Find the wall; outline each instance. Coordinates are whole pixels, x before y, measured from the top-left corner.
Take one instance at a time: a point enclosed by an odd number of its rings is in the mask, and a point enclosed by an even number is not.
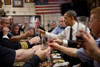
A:
[[[33,3],[25,3],[25,0],[23,0],[23,7],[13,7],[12,4],[12,0],[11,1],[11,5],[5,5],[4,3],[2,7],[6,13],[6,15],[10,16],[8,15],[10,15],[14,16],[15,22],[18,22],[23,24],[24,21],[28,20],[29,22],[30,16],[35,15],[36,15],[35,10],[35,4]],[[51,21],[54,20],[58,23],[56,24],[60,23],[58,21],[59,16],[61,16],[61,14],[60,13],[57,13],[53,14],[40,14],[41,18],[41,25],[44,26],[45,29],[48,30],[47,24]],[[71,2],[71,0],[66,1],[69,2]],[[12,13],[15,11],[17,13]],[[2,0],[3,2],[5,1],[3,0]]]

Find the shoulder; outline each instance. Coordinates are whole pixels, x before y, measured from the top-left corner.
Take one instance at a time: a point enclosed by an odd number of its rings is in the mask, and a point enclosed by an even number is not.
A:
[[[64,29],[66,30],[70,29],[70,26],[68,26]]]

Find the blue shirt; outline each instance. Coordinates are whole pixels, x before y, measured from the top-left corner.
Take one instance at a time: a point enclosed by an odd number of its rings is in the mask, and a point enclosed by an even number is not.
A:
[[[52,32],[53,33],[57,35],[58,34],[65,30],[66,27],[57,26]]]
[[[88,63],[93,60],[94,66],[95,67],[100,67],[100,64],[96,61],[89,57],[85,52],[83,48],[81,48],[77,50],[77,54],[81,61],[85,63],[85,62],[89,62]],[[98,47],[99,49],[100,47],[100,38],[96,40],[95,39],[96,44]]]

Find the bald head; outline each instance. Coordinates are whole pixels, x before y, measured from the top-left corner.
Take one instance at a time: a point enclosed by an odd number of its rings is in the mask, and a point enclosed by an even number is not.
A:
[[[35,20],[34,25],[34,27],[38,27],[38,29],[40,25],[40,21],[39,20]]]
[[[66,25],[64,21],[64,16],[60,16],[62,17],[59,17],[59,23],[61,27],[66,27]]]
[[[1,25],[4,27],[8,27],[9,29],[10,25],[10,22],[8,18],[4,17],[2,18],[1,19]]]

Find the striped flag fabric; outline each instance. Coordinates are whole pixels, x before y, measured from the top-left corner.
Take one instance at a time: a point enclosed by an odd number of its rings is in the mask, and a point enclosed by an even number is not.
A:
[[[35,8],[36,14],[44,14],[57,13],[61,13],[61,4],[67,3],[67,0],[35,0]]]

